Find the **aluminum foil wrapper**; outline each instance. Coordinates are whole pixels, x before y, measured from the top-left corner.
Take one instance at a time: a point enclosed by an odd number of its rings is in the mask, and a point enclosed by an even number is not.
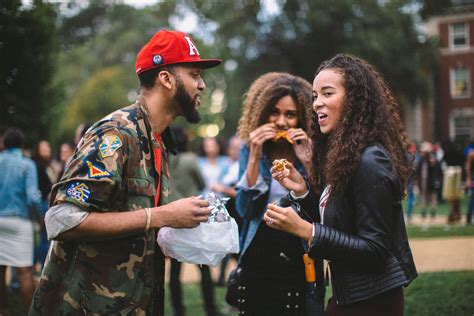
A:
[[[213,192],[211,192],[206,195],[205,199],[209,202],[211,210],[211,214],[210,214],[208,219],[208,223],[215,222],[229,222],[231,221],[231,217],[228,212],[225,206],[225,203],[230,199],[228,198],[224,198],[219,196]]]

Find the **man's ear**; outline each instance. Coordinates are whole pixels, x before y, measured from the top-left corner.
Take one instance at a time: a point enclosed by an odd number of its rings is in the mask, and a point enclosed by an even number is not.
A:
[[[159,81],[160,84],[166,88],[170,90],[173,88],[175,81],[174,75],[170,72],[166,70],[162,70],[164,71],[160,71],[158,75],[156,80]]]

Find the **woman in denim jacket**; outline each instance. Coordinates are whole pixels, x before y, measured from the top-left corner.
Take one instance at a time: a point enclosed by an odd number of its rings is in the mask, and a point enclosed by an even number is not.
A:
[[[15,267],[17,272],[20,283],[23,305],[27,312],[31,302],[35,286],[33,278],[33,249],[34,241],[33,218],[37,216],[41,203],[41,196],[38,185],[36,166],[32,160],[23,156],[22,149],[25,139],[23,132],[17,128],[8,128],[4,134],[4,139],[5,150],[0,153],[0,315],[8,315],[7,305],[6,266]]]
[[[306,174],[305,167],[309,166],[311,159],[311,143],[308,136],[311,124],[311,85],[303,79],[286,73],[267,73],[256,80],[251,86],[246,94],[242,116],[239,123],[239,136],[244,141],[239,154],[239,180],[237,187],[236,208],[243,220],[240,236],[240,264],[242,271],[240,279],[238,307],[241,315],[302,315],[304,311],[304,297],[305,281],[303,259],[303,244],[300,239],[290,234],[268,228],[262,220],[267,203],[279,203],[280,198],[286,196],[288,191],[271,178],[270,169],[274,160],[285,159],[293,164],[302,174]]]

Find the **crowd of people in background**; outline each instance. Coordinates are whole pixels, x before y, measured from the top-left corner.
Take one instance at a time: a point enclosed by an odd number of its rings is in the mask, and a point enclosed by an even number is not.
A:
[[[462,214],[466,213],[466,224],[470,225],[472,221],[473,202],[472,195],[474,174],[471,166],[473,163],[474,143],[472,142],[464,146],[451,141],[432,143],[428,141],[424,141],[419,143],[411,143],[408,151],[413,163],[413,172],[407,187],[407,219],[408,223],[412,222],[414,205],[417,203],[420,209],[423,229],[426,229],[431,223],[435,221],[438,209],[439,203],[447,203],[449,211],[448,218],[448,224],[458,223],[462,221]],[[461,199],[465,194],[471,196],[466,206],[461,205]]]
[[[448,224],[460,223],[464,213],[466,217],[466,224],[471,226],[474,207],[474,146],[472,142],[463,148],[454,142],[434,143],[425,141],[411,144],[408,153],[413,159],[413,172],[407,187],[407,198],[406,219],[410,225],[413,220],[413,210],[416,204],[420,209],[422,229],[426,229],[437,219],[439,203],[447,203],[449,207]],[[173,194],[179,196],[204,195],[212,191],[230,199],[227,203],[227,209],[240,225],[242,220],[235,207],[236,186],[238,179],[238,157],[241,141],[236,135],[226,141],[213,137],[203,138],[198,149],[193,152],[188,149],[188,135],[184,129],[178,127],[173,129],[180,153],[172,157],[170,165],[173,174],[184,174],[174,179],[181,179],[183,183],[173,183]],[[3,157],[12,152],[23,155],[25,161],[31,161],[30,168],[35,170],[34,179],[35,183],[29,190],[37,191],[38,198],[34,203],[35,211],[19,217],[26,219],[33,225],[31,239],[31,254],[33,258],[32,275],[40,273],[49,248],[49,244],[44,225],[44,216],[49,204],[49,195],[52,187],[60,178],[68,161],[74,153],[76,143],[85,131],[83,125],[78,128],[79,133],[75,141],[61,143],[55,151],[48,140],[41,140],[30,150],[19,144],[15,144],[16,151],[10,147],[8,137],[12,130],[8,130],[3,134],[8,138],[5,146],[2,136],[1,148]],[[201,285],[204,307],[208,315],[218,315],[215,301],[214,286],[225,286],[227,268],[229,260],[236,260],[236,256],[229,255],[222,262],[217,280],[212,279],[209,266],[197,266],[201,273]],[[33,289],[29,276],[25,278],[25,267],[18,263],[0,261],[0,277],[5,276],[5,267],[9,265],[13,268],[10,282],[12,287],[20,287],[26,302],[31,297]],[[170,278],[171,301],[175,316],[185,315],[185,311],[180,281],[181,264],[172,258]],[[0,239],[10,215],[5,213],[2,206],[0,210]],[[464,194],[469,195],[467,205],[463,206],[460,202]],[[0,295],[6,296],[6,290],[0,290]],[[0,183],[3,193],[6,183]],[[18,169],[12,169],[13,174]]]
[[[449,207],[448,224],[460,223],[464,213],[466,217],[465,223],[471,226],[474,207],[474,143],[470,143],[463,147],[453,142],[435,143],[424,141],[417,143],[411,143],[408,153],[413,160],[413,172],[407,187],[407,196],[406,219],[409,224],[413,223],[413,210],[416,204],[420,211],[422,229],[426,229],[437,219],[439,203],[447,203]],[[74,153],[75,147],[81,136],[90,125],[80,125],[75,141],[63,142],[54,151],[48,139],[39,141],[32,150],[22,147],[23,143],[15,143],[12,149],[8,139],[12,129],[4,131],[1,144],[2,158],[13,153],[23,157],[21,161],[30,162],[29,167],[34,173],[29,192],[37,192],[37,200],[31,198],[29,207],[34,206],[34,212],[18,216],[32,225],[32,233],[26,245],[19,248],[30,248],[34,266],[25,268],[21,263],[0,261],[0,278],[5,279],[5,266],[12,266],[10,286],[21,288],[21,292],[26,301],[30,300],[33,290],[32,275],[40,273],[49,248],[49,244],[44,225],[44,217],[49,205],[49,197],[52,186],[60,179],[66,164]],[[187,131],[179,127],[173,129],[180,153],[171,159],[170,166],[173,174],[184,174],[174,178],[184,180],[173,184],[173,193],[180,197],[195,195],[204,195],[212,191],[230,199],[227,203],[228,210],[241,226],[242,218],[236,211],[235,202],[239,168],[238,157],[242,141],[235,135],[226,141],[215,137],[201,138],[199,148],[193,152],[189,150]],[[226,273],[229,260],[236,260],[237,256],[229,255],[223,260],[217,279],[213,280],[208,266],[197,266],[201,273],[201,285],[204,307],[208,315],[219,315],[215,301],[214,286],[224,286],[226,282]],[[176,316],[185,315],[185,311],[180,281],[181,264],[172,258],[170,278],[171,304]],[[5,233],[10,215],[4,212],[5,206],[0,206],[0,238]],[[461,205],[460,201],[464,195],[469,195],[467,205]],[[1,179],[1,194],[5,194],[5,179]],[[0,291],[0,296],[6,297],[5,283]],[[11,177],[18,171],[17,167],[10,169]],[[24,274],[31,268],[31,276]],[[5,254],[0,253],[0,259],[4,258]],[[20,130],[13,130],[23,135]],[[6,145],[3,139],[7,136]]]

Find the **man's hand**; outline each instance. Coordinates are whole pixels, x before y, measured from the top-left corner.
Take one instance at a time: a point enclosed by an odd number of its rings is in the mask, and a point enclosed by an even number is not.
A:
[[[166,226],[176,228],[193,228],[198,226],[202,222],[206,222],[211,212],[208,201],[203,199],[200,197],[191,197],[187,198],[184,198],[159,207],[152,208],[152,227],[164,227]]]

